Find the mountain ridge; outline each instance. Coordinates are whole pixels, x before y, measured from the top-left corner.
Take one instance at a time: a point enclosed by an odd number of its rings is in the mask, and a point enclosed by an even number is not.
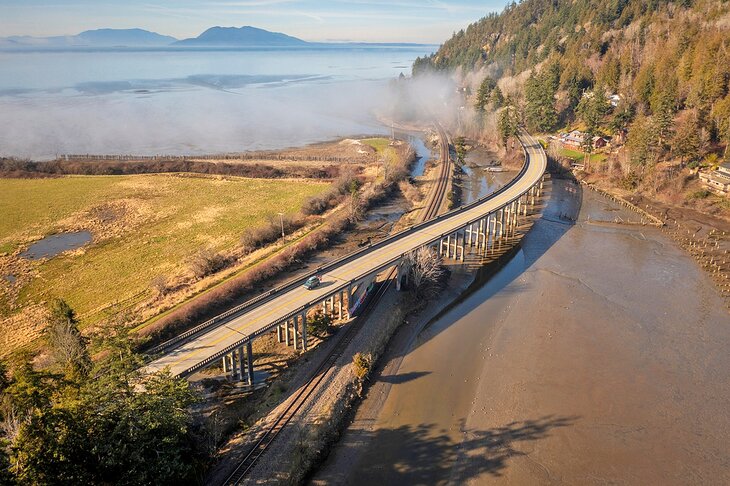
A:
[[[295,46],[304,46],[310,44],[300,39],[278,32],[273,32],[251,26],[233,27],[226,27],[216,26],[208,29],[195,38],[190,38],[174,42],[173,45],[186,46],[282,46],[290,47]]]
[[[87,30],[75,35],[63,36],[36,37],[30,36],[13,36],[0,38],[0,46],[4,44],[11,44],[18,47],[113,47],[117,46],[130,47],[148,47],[169,45],[177,40],[173,37],[164,35],[138,28],[122,29],[101,28],[99,29]]]

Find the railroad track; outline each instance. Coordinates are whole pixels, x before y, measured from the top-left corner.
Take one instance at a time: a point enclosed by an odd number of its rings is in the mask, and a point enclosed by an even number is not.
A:
[[[439,134],[440,144],[440,169],[436,185],[429,195],[426,206],[420,217],[420,222],[429,220],[437,216],[442,203],[445,196],[448,185],[449,174],[451,169],[451,162],[448,138],[446,133],[439,123],[435,121],[435,126]]]
[[[328,373],[347,348],[363,325],[367,316],[390,287],[397,269],[391,268],[374,295],[370,298],[362,312],[349,326],[340,333],[339,339],[308,381],[296,393],[285,408],[276,418],[273,424],[268,427],[256,440],[254,444],[223,484],[227,486],[240,484],[278,435],[298,412],[322,382]],[[427,200],[426,206],[419,217],[419,222],[425,221],[436,216],[442,204],[448,184],[451,162],[448,139],[446,133],[438,122],[434,122],[440,137],[440,170],[436,185],[432,189]]]

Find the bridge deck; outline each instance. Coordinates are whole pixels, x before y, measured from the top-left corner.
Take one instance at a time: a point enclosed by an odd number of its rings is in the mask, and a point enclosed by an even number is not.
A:
[[[168,367],[174,375],[183,375],[190,369],[249,336],[255,335],[277,323],[306,306],[320,302],[330,295],[395,260],[409,251],[431,243],[499,209],[519,197],[539,181],[545,170],[547,163],[545,154],[538,142],[525,133],[521,138],[527,154],[526,169],[507,189],[464,211],[448,213],[427,227],[403,236],[382,247],[376,247],[352,260],[345,262],[322,275],[322,285],[312,290],[297,287],[214,328],[197,336],[169,351],[163,356],[148,364],[146,372],[158,371]]]

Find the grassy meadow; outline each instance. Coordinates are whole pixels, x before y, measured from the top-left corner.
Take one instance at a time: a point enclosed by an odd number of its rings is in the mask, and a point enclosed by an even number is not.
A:
[[[577,150],[565,148],[560,148],[559,154],[564,157],[568,158],[576,162],[580,163],[584,162],[586,154],[584,152]],[[589,160],[590,163],[600,162],[606,159],[606,155],[601,153],[594,153],[590,155]]]
[[[328,183],[311,181],[249,179],[229,177],[171,174],[126,176],[79,176],[39,179],[0,179],[0,273],[0,277],[11,274],[18,280],[12,285],[6,280],[0,281],[0,289],[5,295],[0,298],[0,321],[7,321],[0,328],[0,333],[8,333],[9,318],[29,307],[56,297],[64,298],[79,314],[84,325],[105,318],[104,310],[115,303],[128,303],[149,295],[151,282],[160,275],[175,275],[184,272],[191,257],[203,248],[219,251],[234,250],[246,229],[260,224],[280,212],[292,214],[297,212],[305,199],[326,190]],[[95,240],[81,249],[67,252],[47,260],[34,262],[17,256],[19,251],[43,236],[57,232],[90,230]]]

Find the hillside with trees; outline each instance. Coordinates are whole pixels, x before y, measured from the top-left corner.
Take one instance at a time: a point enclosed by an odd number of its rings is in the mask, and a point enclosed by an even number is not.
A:
[[[666,185],[674,187],[676,200],[690,179],[685,168],[712,167],[730,159],[730,1],[687,0],[525,0],[518,4],[512,3],[499,14],[491,14],[455,34],[431,56],[417,59],[412,68],[416,76],[428,72],[455,72],[464,79],[472,80],[476,113],[497,112],[499,133],[505,141],[521,122],[532,132],[547,133],[578,128],[584,133],[586,142],[580,148],[589,154],[593,149],[590,141],[599,135],[618,142],[611,153],[589,169],[611,176],[617,184],[630,189],[650,185],[654,191]],[[680,170],[665,174],[668,165]],[[720,209],[728,210],[727,202],[720,202]]]

